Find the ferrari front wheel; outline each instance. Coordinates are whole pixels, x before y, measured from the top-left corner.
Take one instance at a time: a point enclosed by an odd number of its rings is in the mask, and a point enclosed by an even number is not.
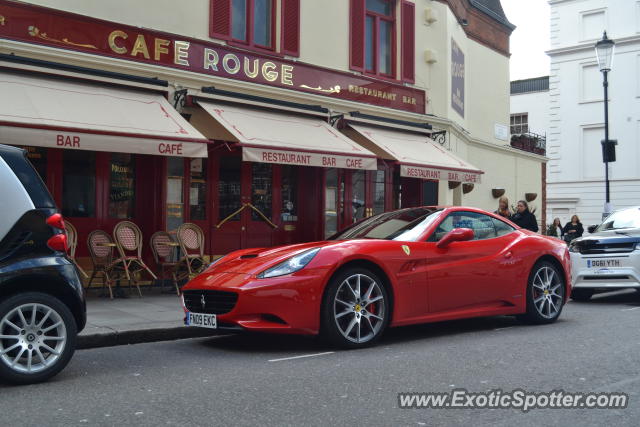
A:
[[[530,323],[540,324],[551,323],[557,320],[562,310],[566,296],[564,280],[563,275],[555,265],[546,261],[541,261],[534,266],[530,274],[527,289],[527,312],[522,316],[524,320]]]
[[[326,338],[336,345],[348,348],[358,348],[371,345],[380,338],[389,321],[389,299],[385,286],[378,276],[369,270],[361,268],[350,268],[336,275],[329,284],[324,296],[322,318],[322,330]]]

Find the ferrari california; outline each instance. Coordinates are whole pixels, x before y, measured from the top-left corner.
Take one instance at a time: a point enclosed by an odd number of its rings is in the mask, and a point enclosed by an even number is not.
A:
[[[530,323],[543,324],[557,321],[571,289],[569,252],[564,242],[525,230],[498,216],[478,209],[463,207],[420,207],[389,212],[366,218],[324,241],[269,248],[238,250],[220,258],[183,288],[182,296],[186,326],[275,333],[320,334],[336,345],[351,348],[374,344],[388,327],[482,316],[515,315]]]

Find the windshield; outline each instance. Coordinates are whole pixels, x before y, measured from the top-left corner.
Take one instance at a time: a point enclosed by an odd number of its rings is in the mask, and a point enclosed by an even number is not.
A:
[[[411,208],[402,210],[384,213],[368,218],[353,225],[349,228],[338,233],[330,237],[329,240],[370,239],[381,239],[403,241],[415,241],[438,216],[441,210],[426,208]]]
[[[605,221],[597,227],[596,231],[602,231],[623,229],[636,228],[640,228],[640,208],[631,208],[615,212],[605,219]]]

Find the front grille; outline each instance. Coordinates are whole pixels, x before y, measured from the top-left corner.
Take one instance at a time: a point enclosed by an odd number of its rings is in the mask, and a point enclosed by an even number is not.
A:
[[[611,243],[595,245],[583,246],[577,246],[581,254],[604,254],[621,253],[625,253],[632,252],[635,248],[636,242],[626,243]]]
[[[608,281],[609,280],[628,280],[631,278],[627,275],[595,275],[593,276],[584,276],[583,279],[586,280],[602,281],[604,280]]]
[[[203,290],[200,291],[194,290],[183,291],[184,302],[187,309],[192,312],[210,314],[224,314],[230,312],[236,305],[238,298],[238,294],[234,292],[223,291]],[[203,304],[203,296],[204,298],[204,307]]]

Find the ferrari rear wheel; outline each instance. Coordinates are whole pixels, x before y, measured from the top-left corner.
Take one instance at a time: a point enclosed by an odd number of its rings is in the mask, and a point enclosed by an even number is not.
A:
[[[364,347],[372,344],[380,338],[389,321],[389,298],[383,282],[371,271],[361,268],[352,268],[338,274],[329,284],[323,302],[322,325],[325,336],[333,343],[343,347],[352,348]]]
[[[530,323],[540,324],[551,323],[557,320],[562,310],[566,297],[564,280],[563,276],[557,267],[552,263],[545,261],[541,261],[534,266],[531,272],[527,289],[527,312],[522,317]]]

